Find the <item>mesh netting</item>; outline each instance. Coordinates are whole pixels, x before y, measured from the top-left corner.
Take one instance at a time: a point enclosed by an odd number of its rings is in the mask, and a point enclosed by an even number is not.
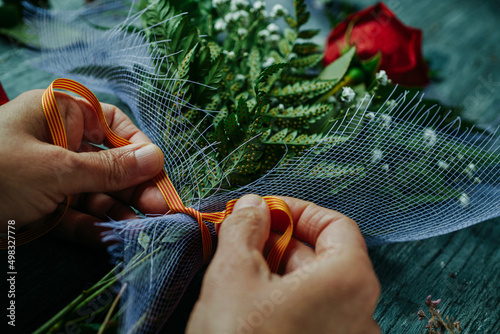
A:
[[[168,93],[177,82],[157,69],[168,64],[170,55],[163,55],[143,35],[138,21],[139,15],[120,2],[101,2],[74,12],[36,11],[30,19],[40,38],[43,54],[36,59],[36,65],[59,76],[76,80],[95,90],[115,94],[129,106],[140,127],[165,153],[165,169],[185,204],[204,212],[222,211],[227,201],[248,193],[297,197],[341,212],[357,221],[368,245],[421,239],[451,232],[500,215],[499,142],[494,130],[487,136],[453,129],[456,124],[449,124],[440,132],[433,130],[438,123],[418,106],[418,97],[407,95],[395,97],[391,110],[371,110],[368,97],[357,106],[353,116],[340,121],[323,140],[300,156],[291,158],[279,164],[257,180],[240,187],[216,186],[206,197],[196,176],[214,163],[212,155],[217,145],[207,141],[202,147],[198,143],[204,139],[206,129],[193,130],[190,122],[183,122],[181,108],[198,108]],[[130,221],[107,223],[115,231],[105,237],[120,239],[122,246],[115,254],[123,263],[121,282],[126,284],[122,331],[157,332],[174,310],[191,280],[202,265],[201,234],[193,218],[177,214]],[[207,117],[214,117],[217,111],[204,111]],[[115,15],[110,16],[103,13],[113,7]],[[102,21],[113,28],[103,30]],[[121,8],[123,15],[116,14]]]

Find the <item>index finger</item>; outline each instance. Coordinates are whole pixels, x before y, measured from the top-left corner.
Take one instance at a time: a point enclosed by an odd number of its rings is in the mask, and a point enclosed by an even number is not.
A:
[[[321,255],[336,251],[341,247],[354,248],[361,249],[367,252],[366,244],[357,224],[353,220],[339,212],[319,206],[313,203],[290,197],[279,197],[287,203],[290,209],[295,226],[294,231],[294,238],[304,242],[315,247],[317,255]]]
[[[113,105],[105,103],[101,103],[101,107],[103,111],[106,120],[111,130],[117,135],[133,143],[150,143],[152,142],[132,121],[124,112],[117,107]],[[93,111],[89,103],[83,100],[81,106],[84,117],[84,139],[94,142],[100,143],[105,143],[109,148],[110,144],[106,138],[97,138],[99,134],[103,134],[99,120]],[[96,129],[99,129],[97,133]]]

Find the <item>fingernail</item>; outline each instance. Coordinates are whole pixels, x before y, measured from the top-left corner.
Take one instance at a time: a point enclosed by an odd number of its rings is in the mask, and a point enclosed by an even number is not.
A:
[[[248,207],[257,207],[261,205],[263,200],[260,196],[253,194],[247,194],[249,195],[245,195],[238,200],[235,204],[233,211]]]
[[[160,168],[160,165],[164,163],[161,160],[161,152],[159,148],[152,144],[148,144],[144,146],[135,151],[135,155],[140,171],[143,176],[147,176],[157,172]]]

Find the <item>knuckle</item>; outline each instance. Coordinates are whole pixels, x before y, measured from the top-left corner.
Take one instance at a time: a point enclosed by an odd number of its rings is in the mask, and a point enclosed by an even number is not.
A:
[[[232,229],[238,229],[243,227],[247,230],[252,233],[257,231],[264,218],[263,213],[259,209],[252,207],[246,207],[233,212],[232,214],[228,216],[226,224],[227,227],[226,230]]]
[[[211,270],[207,274],[210,280],[229,282],[233,281],[233,277],[241,276],[241,272],[250,273],[258,272],[262,269],[260,265],[263,256],[257,251],[252,250],[243,252],[237,250],[230,252],[216,253],[214,260],[211,265]]]
[[[245,235],[253,235],[259,232],[261,227],[262,222],[264,218],[262,213],[257,208],[250,207],[246,208],[243,208],[234,212],[227,217],[222,226],[221,230],[221,234],[225,239],[238,240],[243,230]]]
[[[109,188],[116,188],[130,175],[125,167],[125,161],[130,153],[120,151],[112,150],[106,150],[108,151],[103,151],[98,154],[101,160],[100,163],[104,166],[103,181],[107,186]]]

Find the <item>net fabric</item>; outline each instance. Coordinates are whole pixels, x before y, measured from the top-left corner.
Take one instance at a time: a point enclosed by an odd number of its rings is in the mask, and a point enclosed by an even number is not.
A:
[[[226,189],[220,188],[203,198],[200,184],[195,176],[207,168],[217,169],[210,153],[217,148],[213,143],[199,148],[196,143],[206,135],[203,129],[192,129],[192,125],[182,119],[181,108],[197,108],[167,92],[175,85],[182,87],[184,82],[171,80],[169,75],[160,75],[158,69],[168,63],[169,55],[164,56],[144,37],[139,28],[134,31],[127,27],[139,27],[139,13],[134,13],[127,4],[113,1],[102,1],[90,7],[72,13],[34,10],[31,20],[40,37],[42,53],[36,60],[36,65],[57,75],[78,81],[95,90],[115,94],[128,104],[140,127],[165,153],[165,170],[185,203],[205,213],[223,210],[226,202],[247,193],[297,197],[342,212],[356,221],[369,245],[415,240],[451,232],[500,215],[499,152],[498,135],[493,131],[487,136],[455,131],[438,132],[433,129],[438,121],[420,111],[416,96],[404,95],[396,98],[390,110],[371,110],[368,98],[357,106],[353,117],[339,122],[324,140],[301,156],[289,159],[250,184],[237,188]],[[203,256],[199,228],[194,220],[186,215],[177,214],[129,221],[106,223],[114,230],[104,238],[120,240],[122,246],[113,252],[122,263],[121,283],[128,283],[123,300],[125,305],[122,326],[124,332],[156,332],[161,328],[175,308],[191,280],[201,267]],[[108,8],[121,8],[124,16],[106,20]],[[119,23],[110,29],[103,29],[95,24],[103,21]],[[443,199],[430,205],[428,200],[437,196]],[[214,117],[217,111],[205,111],[205,117]],[[213,226],[209,226],[211,233],[215,237]]]

